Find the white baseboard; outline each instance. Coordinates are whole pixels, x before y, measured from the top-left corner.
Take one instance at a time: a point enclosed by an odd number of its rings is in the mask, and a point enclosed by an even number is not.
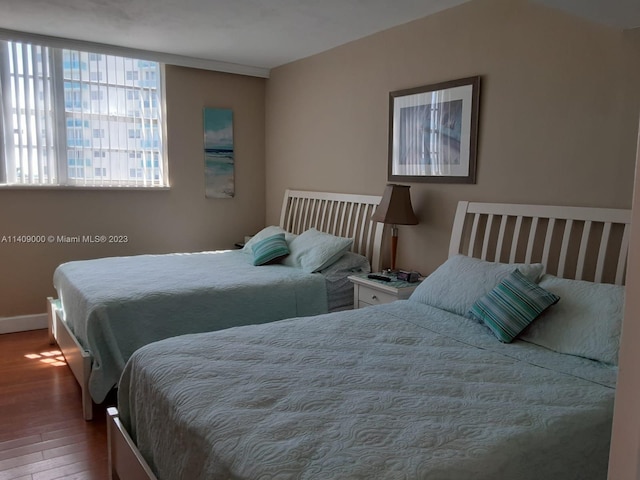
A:
[[[44,329],[48,327],[48,322],[47,313],[42,314],[24,315],[23,316],[7,317],[0,318],[0,334],[21,332],[26,331],[40,329]]]

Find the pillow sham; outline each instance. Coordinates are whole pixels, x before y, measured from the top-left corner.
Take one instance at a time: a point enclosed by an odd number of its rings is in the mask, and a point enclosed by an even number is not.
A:
[[[297,267],[308,273],[313,273],[328,267],[339,259],[345,253],[351,248],[353,240],[348,238],[339,237],[319,231],[315,228],[311,228],[296,237],[289,242],[290,255],[284,259],[283,264],[290,266]]]
[[[258,266],[277,262],[289,254],[289,249],[283,232],[257,241],[252,247],[254,257],[253,264]]]
[[[560,297],[546,290],[529,280],[517,269],[499,283],[493,290],[475,302],[468,313],[472,317],[486,325],[501,342],[509,343],[547,308],[557,303]]]
[[[422,303],[463,316],[468,312],[477,299],[488,293],[502,280],[517,268],[526,278],[533,282],[537,281],[543,270],[543,264],[508,264],[485,261],[459,254],[451,257],[420,283],[408,300]]]
[[[282,227],[273,225],[274,226],[268,226],[263,229],[249,239],[249,240],[240,251],[250,254],[252,253],[252,249],[254,244],[259,241],[270,236],[280,233],[285,233],[285,239],[288,243],[298,236],[284,230]]]
[[[264,239],[277,234],[282,233],[286,233],[284,229],[279,226],[272,225],[264,228],[250,238],[248,242],[246,242],[242,250],[244,253],[253,254],[253,246],[258,242]]]
[[[612,365],[617,365],[624,306],[624,287],[610,284],[602,284],[578,280],[566,279],[547,274],[543,276],[538,285],[562,297],[562,301],[552,309],[544,313],[520,335],[520,339],[548,348],[557,352],[588,358]]]

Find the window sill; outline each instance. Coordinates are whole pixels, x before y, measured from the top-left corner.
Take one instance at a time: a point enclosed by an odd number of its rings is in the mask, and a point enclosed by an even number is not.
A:
[[[13,190],[38,191],[47,190],[56,191],[60,190],[83,191],[110,191],[114,192],[121,191],[169,191],[171,187],[146,187],[124,186],[84,186],[62,185],[0,185],[0,191],[5,190]]]

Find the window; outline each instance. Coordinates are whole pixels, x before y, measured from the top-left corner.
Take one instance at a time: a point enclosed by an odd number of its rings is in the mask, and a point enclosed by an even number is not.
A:
[[[164,119],[161,96],[162,69],[160,63],[115,56],[22,43],[0,41],[0,148],[0,185],[69,185],[111,187],[160,187],[168,185],[164,141]],[[130,158],[153,158],[158,160],[144,165],[142,174],[130,175]],[[100,158],[101,166],[90,167],[92,158]],[[131,99],[137,99],[140,107],[132,110]]]
[[[95,90],[91,91],[91,100],[95,100],[99,101],[104,99],[104,92],[100,90]]]

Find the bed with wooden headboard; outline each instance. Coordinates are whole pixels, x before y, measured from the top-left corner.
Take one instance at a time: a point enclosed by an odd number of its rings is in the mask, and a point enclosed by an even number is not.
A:
[[[606,478],[616,374],[616,338],[620,328],[630,213],[626,210],[460,202],[453,224],[449,258],[420,284],[409,299],[345,312],[247,327],[161,341],[137,351],[125,368],[119,387],[118,408],[110,408],[108,422],[111,478],[298,478],[436,478],[452,480],[575,478],[586,480]],[[543,312],[510,342],[499,341],[485,322],[467,315],[476,305],[521,277]]]
[[[124,363],[135,349],[149,342],[176,335],[225,328],[242,324],[271,321],[294,316],[326,313],[328,302],[324,300],[325,291],[330,294],[329,283],[294,267],[286,269],[282,265],[252,266],[250,252],[241,256],[238,250],[223,253],[215,252],[127,257],[70,262],[58,268],[54,277],[59,299],[48,298],[50,340],[57,343],[82,390],[84,418],[92,419],[93,402],[102,402],[105,394],[116,383]],[[291,234],[300,234],[312,228],[332,235],[353,239],[351,251],[367,259],[355,259],[360,264],[368,262],[373,269],[379,269],[383,225],[372,221],[370,217],[380,200],[379,196],[287,190],[282,205],[280,227]],[[340,298],[352,299],[352,292],[342,292]],[[345,270],[342,288],[350,286]],[[254,308],[259,310],[259,315],[252,314]]]

